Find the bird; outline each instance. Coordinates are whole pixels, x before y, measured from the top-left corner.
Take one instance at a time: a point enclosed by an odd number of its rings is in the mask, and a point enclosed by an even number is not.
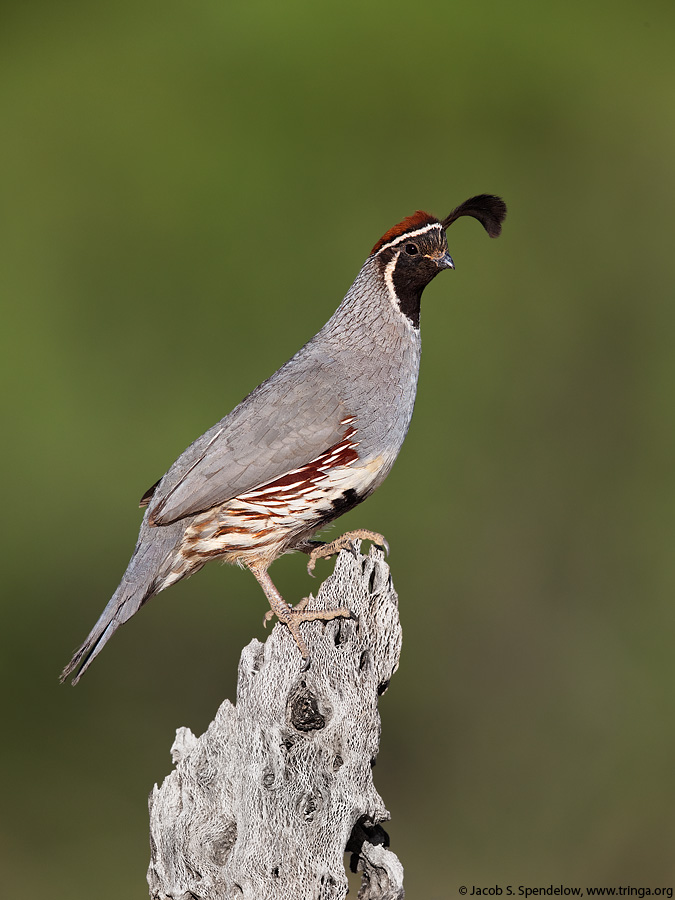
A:
[[[137,543],[122,580],[92,630],[61,674],[62,682],[72,675],[75,685],[117,629],[128,620],[152,597],[216,559],[248,568],[260,585],[271,607],[264,620],[275,616],[288,627],[306,666],[311,658],[299,627],[303,622],[352,616],[349,609],[309,610],[305,599],[293,606],[285,601],[268,574],[269,566],[282,554],[296,550],[308,553],[310,573],[317,559],[332,556],[361,538],[387,548],[384,536],[367,530],[351,531],[328,544],[312,539],[316,533],[372,494],[391,470],[408,430],[415,401],[420,361],[420,312],[422,291],[443,269],[455,269],[445,234],[450,225],[465,215],[477,219],[490,237],[498,237],[507,210],[504,200],[489,193],[468,198],[442,220],[420,209],[391,228],[377,241],[339,307],[325,325],[297,353],[216,424],[192,443],[139,501],[145,510]]]

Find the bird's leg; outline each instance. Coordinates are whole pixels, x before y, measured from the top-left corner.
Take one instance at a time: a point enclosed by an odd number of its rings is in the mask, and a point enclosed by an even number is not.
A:
[[[330,543],[324,543],[316,541],[306,541],[295,548],[310,554],[310,559],[307,566],[308,572],[312,575],[317,559],[330,557],[337,554],[344,549],[353,549],[353,541],[357,539],[362,540],[368,540],[384,549],[388,555],[389,547],[387,540],[380,534],[364,529],[349,531]]]
[[[338,617],[350,618],[352,614],[350,610],[343,608],[327,610],[305,610],[309,598],[306,598],[293,607],[286,603],[269,576],[265,567],[250,563],[248,567],[262,588],[269,602],[271,609],[264,619],[264,623],[274,615],[284,624],[288,627],[299,649],[304,660],[309,660],[309,651],[300,631],[299,626],[301,622],[318,620],[328,621]]]

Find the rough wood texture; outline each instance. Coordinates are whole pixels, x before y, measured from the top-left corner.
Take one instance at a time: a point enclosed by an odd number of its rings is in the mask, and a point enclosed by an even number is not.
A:
[[[379,824],[390,817],[372,781],[372,767],[379,747],[380,723],[377,702],[398,665],[401,643],[397,598],[382,552],[372,547],[368,557],[343,551],[312,605],[318,608],[348,606],[359,619],[302,625],[311,654],[311,667],[303,673],[297,648],[286,628],[278,624],[264,645],[255,639],[243,650],[239,666],[236,706],[225,700],[208,729],[199,739],[187,728],[179,728],[172,752],[176,768],[150,796],[151,861],[148,874],[151,897],[160,900],[342,900],[348,891],[343,854],[351,852],[351,865],[363,874],[358,900],[398,900],[403,897],[403,869]]]

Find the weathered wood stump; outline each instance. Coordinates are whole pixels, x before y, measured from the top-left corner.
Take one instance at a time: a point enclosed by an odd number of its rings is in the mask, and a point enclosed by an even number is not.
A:
[[[225,700],[205,733],[197,739],[187,727],[178,729],[172,753],[176,768],[150,796],[151,863],[147,874],[151,897],[157,900],[340,900],[349,892],[343,857],[349,851],[353,870],[363,873],[358,900],[398,900],[403,897],[403,869],[380,825],[390,817],[373,783],[372,769],[379,746],[380,722],[377,704],[398,664],[401,642],[397,597],[382,553],[373,547],[367,557],[342,551],[332,574],[322,585],[313,608],[349,607],[358,619],[302,625],[312,662],[304,673],[296,645],[285,627],[277,625],[264,645],[255,639],[241,652],[236,706]]]

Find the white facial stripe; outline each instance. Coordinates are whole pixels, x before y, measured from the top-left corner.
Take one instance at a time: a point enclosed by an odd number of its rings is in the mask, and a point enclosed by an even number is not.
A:
[[[442,225],[439,223],[429,223],[429,224],[413,231],[406,232],[403,234],[385,244],[379,248],[378,253],[403,241],[428,232],[432,229],[437,228],[442,230]]]
[[[390,300],[396,309],[400,312],[400,307],[394,285],[393,280],[393,273],[400,254],[400,250],[385,267],[384,276],[385,282],[389,291],[390,296]]]
[[[386,266],[384,272],[384,278],[389,294],[389,298],[392,305],[396,311],[403,319],[413,332],[418,332],[420,329],[415,327],[407,316],[402,313],[398,296],[397,296],[393,280],[393,274],[401,252],[400,249]]]

